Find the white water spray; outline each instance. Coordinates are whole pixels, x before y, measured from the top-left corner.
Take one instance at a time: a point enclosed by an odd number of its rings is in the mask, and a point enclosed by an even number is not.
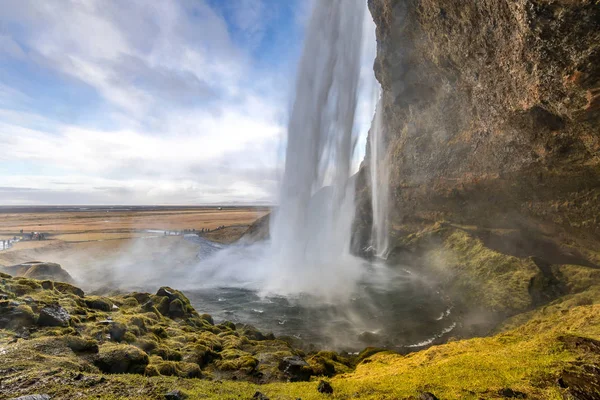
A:
[[[350,180],[353,153],[357,138],[354,128],[360,72],[363,22],[365,6],[362,0],[329,0],[315,2],[297,78],[296,94],[288,129],[286,163],[281,192],[280,205],[272,226],[272,249],[276,272],[265,289],[280,292],[284,288],[293,288],[294,292],[323,293],[349,290],[349,285],[357,281],[357,275],[361,273],[360,262],[349,254],[352,221],[354,214],[354,187]]]

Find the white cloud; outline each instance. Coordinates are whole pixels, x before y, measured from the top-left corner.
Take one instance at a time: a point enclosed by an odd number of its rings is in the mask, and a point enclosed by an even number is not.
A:
[[[42,114],[16,106],[27,104],[31,97],[11,87],[9,82],[0,82],[0,189],[0,203],[25,203],[29,202],[76,203],[82,201],[93,203],[200,203],[226,201],[273,201],[278,167],[277,151],[284,128],[282,115],[286,106],[273,101],[281,96],[281,88],[267,82],[270,78],[249,76],[251,61],[246,49],[240,49],[231,41],[226,22],[202,0],[191,2],[133,0],[129,1],[73,0],[40,2],[33,0],[7,0],[0,9],[0,22],[21,26],[15,36],[0,36],[0,54],[29,63],[90,87],[108,104],[105,119],[114,128],[109,130],[61,122],[50,112]],[[254,40],[260,40],[264,32],[264,8],[259,0],[239,0],[247,12],[236,15],[236,24]],[[252,89],[260,83],[260,95]]]

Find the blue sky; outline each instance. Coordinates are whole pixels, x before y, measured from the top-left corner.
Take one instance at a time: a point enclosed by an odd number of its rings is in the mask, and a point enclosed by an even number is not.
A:
[[[310,0],[162,0],[158,1],[134,0],[4,0],[0,9],[0,204],[159,204],[264,203],[276,201],[278,171],[281,166],[282,143],[297,60],[300,54],[305,23],[310,13]]]

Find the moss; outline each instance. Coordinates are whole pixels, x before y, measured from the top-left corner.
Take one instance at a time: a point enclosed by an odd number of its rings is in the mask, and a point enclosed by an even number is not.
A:
[[[220,354],[221,359],[216,361],[215,362],[216,367],[223,371],[242,371],[248,373],[252,372],[258,364],[258,360],[250,354],[240,350],[233,349],[223,350]]]
[[[198,378],[202,377],[201,371],[198,365],[193,363],[184,362],[166,361],[160,361],[162,362],[153,363],[148,366],[155,368],[157,372],[161,375],[168,376],[177,376],[183,378]]]
[[[111,312],[113,309],[113,302],[109,299],[103,297],[93,296],[94,297],[89,297],[84,300],[87,307],[91,309],[107,312]]]
[[[67,283],[61,282],[54,282],[54,289],[59,292],[65,294],[72,294],[78,297],[84,297],[84,294],[85,295],[83,290],[73,285]]]
[[[199,316],[201,317],[200,318],[205,321],[209,323],[210,325],[214,325],[214,321],[211,315],[209,314],[203,314]],[[235,326],[234,324],[234,328],[235,330]]]
[[[94,340],[87,339],[77,336],[66,336],[65,341],[68,347],[73,351],[77,353],[96,353],[99,351],[98,342]]]
[[[467,304],[476,304],[488,310],[499,313],[513,314],[530,308],[533,304],[528,285],[540,271],[531,259],[523,259],[503,254],[485,247],[482,241],[459,229],[445,228],[433,233],[434,237],[439,236],[443,242],[443,246],[435,246],[428,252],[426,265],[435,273],[438,278],[443,277],[448,281],[447,288],[456,298]],[[417,240],[426,239],[426,235]]]
[[[148,353],[150,353],[155,349],[158,347],[158,342],[154,340],[145,338],[141,338],[136,340],[133,344],[134,345],[139,348]]]
[[[149,361],[148,355],[144,352],[136,347],[130,345],[114,344],[106,344],[101,346],[95,364],[101,371],[108,373],[134,373],[143,374]]]
[[[159,346],[151,351],[151,354],[154,355],[160,356],[162,359],[172,361],[181,361],[182,359],[182,354],[178,351],[170,348],[166,346]]]

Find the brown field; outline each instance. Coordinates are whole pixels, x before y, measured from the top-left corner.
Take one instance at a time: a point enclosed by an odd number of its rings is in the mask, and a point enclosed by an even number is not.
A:
[[[239,208],[221,209],[209,208],[174,210],[126,211],[45,212],[0,213],[0,240],[20,236],[20,232],[43,232],[48,239],[39,241],[20,241],[8,250],[0,251],[0,265],[8,266],[30,261],[56,262],[62,265],[76,280],[89,283],[103,282],[109,284],[111,271],[115,269],[131,269],[132,273],[138,273],[140,266],[169,269],[193,262],[198,250],[198,245],[176,235],[164,236],[165,231],[173,232],[196,229],[212,229],[224,225],[225,229],[204,234],[207,239],[229,244],[241,237],[251,223],[269,212],[264,208]]]

